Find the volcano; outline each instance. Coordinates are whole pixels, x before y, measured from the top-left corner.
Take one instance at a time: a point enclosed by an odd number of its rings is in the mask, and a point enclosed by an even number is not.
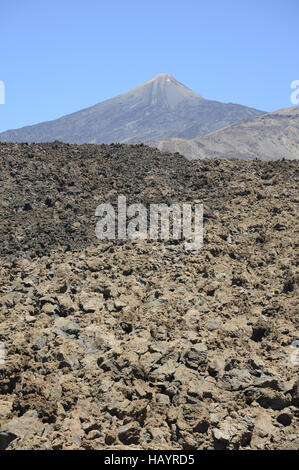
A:
[[[168,74],[159,74],[141,85],[127,92],[116,97],[99,103],[93,106],[65,116],[55,120],[4,132],[0,134],[0,142],[51,142],[57,140],[69,143],[121,143],[155,141],[176,138],[191,139],[237,122],[261,115],[264,112],[237,104],[207,100],[184,85]]]

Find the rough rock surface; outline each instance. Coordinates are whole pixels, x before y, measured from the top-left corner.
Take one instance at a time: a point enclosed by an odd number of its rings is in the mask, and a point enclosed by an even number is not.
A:
[[[0,340],[5,348],[5,361],[0,362],[0,449],[298,449],[298,414],[299,394],[296,316],[298,271],[296,267],[296,215],[298,161],[273,162],[218,160],[189,162],[178,155],[163,154],[145,146],[66,145],[57,142],[52,144],[0,144],[1,183]],[[204,247],[196,252],[185,251],[183,242],[142,240],[100,241],[95,238],[95,208],[100,202],[116,200],[117,194],[126,194],[130,202],[153,202],[200,201],[204,203]]]

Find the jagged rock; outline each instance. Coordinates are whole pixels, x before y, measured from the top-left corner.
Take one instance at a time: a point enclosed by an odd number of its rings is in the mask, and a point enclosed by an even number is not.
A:
[[[103,302],[102,298],[91,297],[85,294],[80,298],[80,305],[84,312],[87,313],[92,313],[96,311],[100,311],[101,310],[103,306]]]
[[[1,215],[0,276],[0,439],[2,448],[23,449],[283,449],[298,447],[298,380],[296,374],[296,267],[294,230],[296,226],[297,162],[245,162],[226,160],[185,161],[180,155],[161,154],[156,150],[137,145],[77,146],[56,144],[0,144]],[[204,247],[196,252],[185,251],[183,240],[98,240],[95,236],[95,208],[102,202],[112,202],[116,208],[118,193],[126,194],[128,203],[204,202]],[[27,202],[32,210],[22,209]]]
[[[12,401],[2,400],[0,398],[0,421],[1,423],[1,419],[5,418],[10,414],[12,410],[13,403]]]
[[[18,439],[27,438],[34,435],[41,436],[44,432],[46,427],[37,417],[37,413],[35,412],[29,411],[19,418],[15,418],[9,421],[4,425],[0,429],[0,449],[5,450],[14,439]]]
[[[118,437],[121,442],[126,445],[134,444],[138,444],[139,440],[139,436],[140,430],[138,423],[132,422],[133,423],[129,423],[122,426],[118,429]]]

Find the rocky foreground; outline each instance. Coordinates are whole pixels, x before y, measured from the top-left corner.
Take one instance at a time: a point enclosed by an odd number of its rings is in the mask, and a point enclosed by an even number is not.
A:
[[[191,162],[178,155],[166,154],[141,145],[69,145],[56,142],[52,144],[0,144],[1,215],[0,236],[0,338],[6,358],[0,357],[0,449],[298,449],[298,410],[299,398],[296,299],[296,233],[298,192],[298,161],[276,161],[206,160]],[[204,202],[204,247],[196,252],[185,251],[183,241],[99,241],[95,236],[95,209],[100,202],[115,202],[118,194],[125,194],[130,202]]]

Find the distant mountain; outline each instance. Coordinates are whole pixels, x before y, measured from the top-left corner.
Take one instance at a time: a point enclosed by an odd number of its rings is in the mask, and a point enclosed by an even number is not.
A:
[[[205,99],[182,84],[170,75],[166,74],[160,74],[134,89],[128,92],[72,114],[67,115],[55,120],[4,132],[0,134],[0,141],[15,142],[42,142],[58,140],[71,143],[99,143],[153,141],[168,139],[173,137],[186,138],[190,139],[210,132],[236,122],[263,114],[263,112],[252,108],[232,103],[223,103]]]
[[[299,106],[292,107],[265,114],[259,117],[231,125],[203,136],[199,136],[194,139],[187,140],[174,138],[174,139],[148,143],[151,147],[156,147],[162,151],[174,152],[178,152],[190,159],[215,158],[239,158],[251,160],[257,158],[261,160],[278,160],[283,158],[291,160],[295,160],[299,159]]]

